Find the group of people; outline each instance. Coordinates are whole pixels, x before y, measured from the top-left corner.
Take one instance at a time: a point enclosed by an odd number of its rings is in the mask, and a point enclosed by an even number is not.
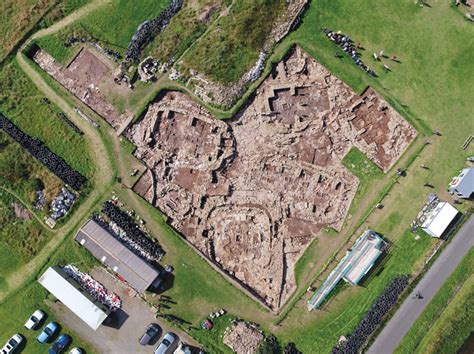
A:
[[[348,35],[344,35],[339,31],[335,32],[327,28],[322,29],[322,30],[330,40],[337,44],[348,56],[350,56],[355,63],[371,76],[376,76],[375,72],[372,69],[362,62],[357,51],[360,47],[359,43],[355,44]],[[339,55],[336,53],[337,57]]]

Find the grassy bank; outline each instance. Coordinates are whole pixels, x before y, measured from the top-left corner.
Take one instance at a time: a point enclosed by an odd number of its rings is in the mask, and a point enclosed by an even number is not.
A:
[[[87,144],[83,137],[74,132],[69,126],[56,115],[60,112],[58,107],[52,103],[42,103],[44,97],[34,84],[20,69],[15,60],[0,69],[0,111],[16,125],[27,134],[43,141],[48,148],[61,157],[74,169],[88,177],[92,176],[95,168],[89,153]]]
[[[153,42],[147,47],[146,52],[156,58],[163,62],[179,58],[192,44],[197,39],[206,31],[215,19],[233,1],[229,0],[202,0],[197,2],[189,1],[184,1],[182,9],[173,18],[163,32],[157,36]]]
[[[67,15],[85,4],[90,0],[4,0],[0,2],[0,35],[2,39],[0,46],[0,62],[4,59],[7,54],[14,49],[19,41],[30,31],[35,27],[46,27],[55,21]]]
[[[5,278],[14,272],[15,270],[38,254],[38,253],[50,238],[51,234],[43,227],[39,223],[33,216],[22,218],[17,217],[14,211],[14,207],[15,203],[22,208],[26,208],[22,203],[4,190],[0,190],[0,223],[2,226],[0,230],[0,289],[6,290]]]
[[[214,81],[222,83],[230,83],[238,81],[243,74],[254,65],[275,21],[285,10],[285,1],[279,0],[237,0],[232,3],[232,8],[227,16],[223,16],[218,22],[217,26],[202,38],[197,45],[190,50],[183,59],[183,67],[194,69],[210,78]]]
[[[65,63],[76,52],[77,47],[73,46],[68,48],[64,47],[64,42],[72,35],[79,37],[92,37],[101,44],[122,54],[123,55],[133,35],[140,24],[147,20],[151,20],[161,13],[164,8],[169,4],[170,0],[142,0],[138,2],[126,0],[112,0],[110,2],[58,32],[38,39],[37,43],[59,61]]]

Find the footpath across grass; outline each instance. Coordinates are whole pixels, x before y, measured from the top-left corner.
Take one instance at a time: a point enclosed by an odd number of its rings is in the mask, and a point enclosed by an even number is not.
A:
[[[37,25],[39,27],[47,27],[53,22],[67,15],[88,2],[88,0],[17,0],[2,0],[0,3],[0,37],[2,40],[0,43],[0,62],[4,59],[8,52],[12,50],[23,37]]]
[[[79,37],[91,37],[98,41],[99,43],[124,55],[126,49],[133,35],[140,24],[147,20],[151,20],[158,16],[162,11],[170,2],[170,0],[142,0],[138,1],[122,0],[113,0],[109,3],[84,17],[57,33],[40,38],[36,42],[56,59],[64,64],[77,51],[77,47],[73,46],[68,48],[64,47],[64,42],[72,35]]]
[[[44,97],[34,84],[20,69],[15,60],[0,68],[0,110],[3,114],[28,135],[40,139],[48,148],[61,157],[73,168],[87,177],[91,177],[94,171],[94,164],[91,159],[85,139],[76,133],[61,119],[57,115],[60,111],[58,107],[52,103],[45,103]]]
[[[474,321],[474,277],[471,270],[474,269],[474,250],[472,248],[423,312],[403,339],[395,353],[452,353],[456,352],[470,335]]]
[[[96,264],[95,260],[83,250],[80,246],[73,244],[72,237],[68,237],[68,239],[62,244],[44,267],[29,280],[28,284],[11,295],[2,302],[0,302],[0,331],[0,343],[3,343],[15,333],[19,333],[25,337],[26,343],[23,352],[33,354],[46,352],[51,344],[39,344],[36,339],[40,332],[40,330],[27,331],[23,325],[32,313],[37,309],[42,309],[47,315],[46,319],[42,327],[51,321],[56,320],[45,304],[45,299],[53,300],[51,296],[37,281],[38,276],[42,274],[48,265],[52,265],[70,263],[78,265],[81,269],[86,271]],[[87,338],[82,339],[66,328],[59,322],[61,329],[61,333],[66,333],[72,336],[72,342],[69,348],[78,347],[84,349],[87,354],[92,354],[96,351],[86,342]]]

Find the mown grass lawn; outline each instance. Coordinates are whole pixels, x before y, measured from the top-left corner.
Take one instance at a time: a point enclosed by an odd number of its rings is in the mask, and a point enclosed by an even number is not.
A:
[[[454,353],[460,348],[473,329],[474,313],[473,303],[474,295],[474,277],[471,272],[474,268],[474,249],[471,249],[442,287],[405,336],[396,350],[397,354],[408,353]]]
[[[413,235],[408,230],[391,248],[383,261],[370,275],[368,280],[364,282],[363,286],[353,287],[346,287],[336,296],[331,297],[321,309],[308,313],[306,306],[302,303],[295,307],[281,324],[281,329],[275,333],[282,342],[294,341],[300,351],[311,353],[311,352],[326,353],[330,351],[340,336],[349,334],[357,325],[377,297],[395,276],[411,273],[420,256],[428,250],[434,241],[426,237],[416,241]]]

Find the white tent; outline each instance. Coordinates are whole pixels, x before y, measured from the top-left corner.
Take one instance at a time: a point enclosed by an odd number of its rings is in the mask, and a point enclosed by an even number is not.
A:
[[[442,236],[446,232],[448,227],[453,221],[456,217],[459,211],[446,202],[439,202],[437,206],[431,211],[426,220],[422,225],[422,229],[430,235],[430,236],[438,238]]]
[[[99,303],[93,300],[88,294],[84,292],[76,282],[59,267],[49,267],[43,275],[39,278],[38,282],[52,294],[62,303],[82,320],[89,325],[92,329],[97,330],[97,329],[107,317],[110,311]]]

